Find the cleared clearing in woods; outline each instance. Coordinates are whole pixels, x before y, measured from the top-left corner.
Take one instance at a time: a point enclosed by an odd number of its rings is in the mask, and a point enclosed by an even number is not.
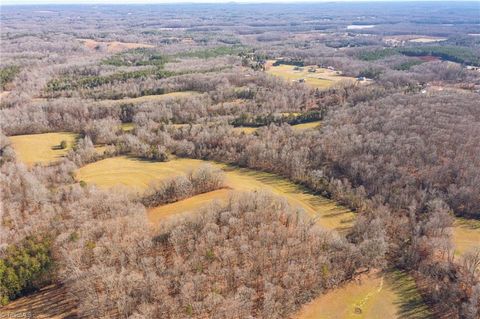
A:
[[[132,103],[132,104],[148,102],[152,102],[170,99],[189,97],[200,93],[193,91],[181,91],[179,92],[172,92],[163,94],[155,95],[147,95],[139,97],[133,98],[126,98],[115,100],[101,100],[102,103],[110,103],[117,104]]]
[[[296,319],[363,319],[386,318],[430,318],[431,314],[416,289],[415,283],[412,277],[400,271],[392,271],[385,273],[372,273],[356,280],[348,283],[315,299],[310,303],[304,305],[297,315],[292,318]]]
[[[341,72],[324,68],[320,68],[315,66],[311,66],[297,67],[293,65],[286,65],[282,64],[277,66],[273,66],[274,60],[269,60],[266,64],[266,73],[283,78],[288,81],[295,82],[303,81],[307,84],[315,88],[328,88],[339,82],[354,82],[357,80],[352,77],[342,76]],[[315,72],[309,72],[309,70],[315,70]]]
[[[127,186],[136,191],[143,191],[155,180],[160,180],[186,173],[207,163],[223,170],[226,176],[226,184],[230,189],[244,191],[266,190],[286,198],[293,207],[304,209],[311,217],[318,218],[318,223],[327,228],[341,230],[350,227],[355,215],[347,209],[338,205],[334,202],[323,197],[318,196],[278,175],[201,160],[180,158],[176,158],[166,162],[159,162],[149,161],[123,156],[106,159],[86,165],[77,171],[76,178],[90,184],[94,184],[102,188],[107,188],[119,185]],[[150,220],[154,222],[168,215],[168,211],[173,215],[184,210],[190,211],[189,207],[196,207],[215,199],[227,199],[227,192],[216,191],[197,196],[172,204],[168,207],[161,206],[149,211]]]
[[[455,246],[455,255],[462,255],[469,251],[475,249],[480,249],[480,220],[467,219],[461,218],[456,218],[453,229],[453,242]]]
[[[143,191],[155,180],[160,180],[186,173],[195,168],[201,166],[205,162],[198,160],[180,158],[166,162],[149,161],[131,157],[123,156],[109,158],[86,165],[78,170],[76,176],[77,180],[81,180],[89,184],[94,184],[102,188],[108,188],[121,185],[126,186],[135,191]]]
[[[51,133],[35,134],[11,136],[9,139],[10,140],[19,160],[28,165],[32,165],[36,163],[47,164],[57,160],[66,155],[75,143],[76,139],[78,135],[70,132],[60,132],[58,133]],[[67,146],[64,150],[59,146],[62,141],[67,141]]]
[[[296,131],[304,131],[304,130],[317,128],[321,125],[321,121],[315,121],[313,122],[303,123],[295,125],[292,125],[292,128]]]
[[[105,42],[101,41],[97,41],[90,39],[78,39],[87,49],[95,50],[100,49],[103,45],[106,49],[106,52],[111,53],[116,53],[124,50],[140,48],[150,48],[154,47],[153,45],[138,43],[131,43],[115,41]]]

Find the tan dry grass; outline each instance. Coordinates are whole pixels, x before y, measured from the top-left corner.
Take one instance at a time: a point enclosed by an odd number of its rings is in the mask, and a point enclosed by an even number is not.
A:
[[[453,229],[453,242],[455,246],[455,254],[460,256],[464,254],[469,251],[476,249],[480,249],[480,220],[476,220],[460,218],[456,218]]]
[[[186,173],[207,163],[223,170],[226,175],[226,185],[233,190],[246,191],[266,190],[275,194],[285,197],[292,206],[303,210],[318,221],[324,227],[330,229],[343,230],[350,227],[354,219],[354,214],[347,209],[338,205],[334,202],[323,197],[312,194],[306,189],[274,174],[226,165],[214,162],[181,158],[173,159],[168,162],[159,162],[147,161],[124,156],[120,156],[89,164],[79,169],[76,175],[77,180],[82,180],[90,184],[95,184],[103,189],[120,185],[127,186],[135,191],[143,191],[155,180],[160,180]],[[180,210],[182,206],[193,207],[190,201],[198,201],[197,206],[209,201],[205,199],[225,198],[225,192],[213,192],[209,195],[201,195],[182,201],[171,207]],[[160,219],[155,213],[149,213],[150,221],[156,221]],[[155,211],[160,215],[167,215],[161,208]]]
[[[266,62],[266,72],[272,75],[280,77],[288,81],[297,82],[303,79],[305,83],[315,88],[327,89],[337,83],[344,82],[351,83],[356,81],[356,79],[352,77],[343,76],[336,71],[323,68],[319,68],[315,66],[305,66],[300,68],[300,70],[295,70],[296,67],[291,65],[285,65],[273,66],[274,61],[271,60]],[[309,68],[314,68],[317,72],[308,72]]]
[[[311,122],[294,125],[292,127],[295,131],[299,131],[300,132],[308,129],[312,129],[317,128],[321,125],[321,121],[313,121],[315,122]]]
[[[117,53],[125,50],[139,48],[153,48],[153,45],[138,43],[131,43],[115,41],[106,42],[98,41],[90,39],[77,39],[83,43],[85,47],[89,49],[94,50],[101,45],[105,45],[108,53]]]
[[[424,303],[416,288],[413,278],[405,273],[398,271],[391,271],[386,273],[376,272],[354,281],[348,283],[315,299],[310,303],[303,306],[301,310],[293,317],[296,319],[361,319],[406,318],[428,318],[432,315]]]
[[[9,138],[16,153],[18,158],[27,165],[32,165],[36,163],[44,164],[48,164],[57,160],[67,154],[74,144],[78,135],[73,133],[65,132],[60,132],[58,133],[48,133],[11,136]],[[60,149],[59,146],[62,140],[67,141],[67,149]]]

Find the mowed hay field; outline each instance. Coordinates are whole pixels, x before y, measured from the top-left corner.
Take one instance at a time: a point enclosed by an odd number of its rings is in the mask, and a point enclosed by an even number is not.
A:
[[[78,39],[85,47],[89,49],[94,50],[101,46],[105,45],[107,53],[117,53],[124,50],[140,48],[153,48],[153,45],[138,43],[131,43],[115,41],[106,42],[91,40],[93,39]]]
[[[313,217],[318,219],[319,224],[329,229],[341,230],[350,227],[354,219],[354,214],[350,211],[325,198],[310,193],[305,189],[277,175],[243,168],[239,168],[214,162],[192,159],[176,158],[166,162],[159,162],[149,161],[123,156],[106,159],[86,165],[77,171],[76,178],[89,184],[94,184],[102,188],[107,188],[119,185],[127,186],[135,191],[144,191],[151,182],[187,173],[192,170],[206,164],[222,169],[226,175],[226,183],[227,187],[234,190],[245,191],[265,190],[281,196],[285,197],[292,206],[304,210]],[[227,199],[226,192],[211,192],[193,197],[179,202],[168,208],[162,206],[149,211],[150,221],[157,221],[161,219],[157,216],[167,216],[166,209],[174,208],[178,211],[182,211],[184,207],[194,207],[215,199]]]
[[[321,125],[321,121],[315,121],[313,122],[304,123],[300,124],[292,125],[292,128],[296,131],[304,131],[304,130],[317,128]]]
[[[304,305],[297,315],[292,318],[296,319],[372,319],[395,318],[415,318],[422,319],[431,317],[431,313],[416,289],[415,283],[412,277],[400,271],[391,271],[386,273],[373,273],[357,280],[348,283],[343,286],[314,299],[311,303]]]
[[[257,127],[234,127],[233,130],[234,132],[247,134],[251,134],[255,133],[258,129]]]
[[[148,188],[149,184],[154,181],[176,176],[180,174],[185,174],[191,170],[204,164],[202,160],[184,159],[177,159],[166,162],[149,161],[125,156],[119,156],[98,161],[87,165],[79,169],[76,174],[77,180],[96,185],[101,188],[108,188],[121,185],[127,186],[135,191],[143,191]]]
[[[266,62],[266,73],[283,78],[288,81],[298,81],[302,79],[309,85],[315,88],[321,88],[323,89],[328,88],[339,82],[354,82],[357,80],[352,77],[343,76],[336,71],[314,66],[306,66],[298,68],[292,65],[283,65],[273,66],[274,61],[271,60]],[[309,68],[314,68],[317,72],[309,72]]]
[[[78,135],[73,133],[65,132],[61,132],[59,133],[46,133],[40,134],[20,135],[8,137],[10,140],[19,160],[28,165],[32,165],[36,163],[47,164],[57,160],[67,154],[74,144]],[[68,146],[64,149],[60,149],[60,143],[65,140]]]
[[[456,218],[453,229],[453,242],[455,246],[455,255],[462,255],[469,251],[476,249],[480,249],[480,220],[475,220],[460,218]]]
[[[147,95],[135,98],[127,98],[116,100],[103,100],[100,102],[107,103],[119,104],[130,103],[135,104],[137,103],[152,102],[170,99],[184,98],[200,94],[199,92],[191,91],[183,91],[179,92],[174,92],[156,95]]]
[[[347,229],[352,225],[354,218],[354,214],[347,209],[338,205],[334,202],[323,197],[312,194],[305,189],[277,175],[244,168],[240,168],[223,164],[211,163],[213,165],[223,170],[226,175],[226,180],[227,190],[219,190],[199,195],[174,203],[157,207],[149,210],[148,215],[150,221],[156,223],[164,218],[184,212],[191,212],[215,200],[226,201],[229,197],[232,190],[241,191],[267,191],[285,198],[292,207],[303,210],[311,216],[316,219],[317,223],[323,227],[340,231]]]

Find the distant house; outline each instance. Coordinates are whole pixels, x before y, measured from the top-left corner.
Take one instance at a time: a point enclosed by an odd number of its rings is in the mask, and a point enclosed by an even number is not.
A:
[[[316,68],[312,67],[311,66],[308,70],[308,72],[313,73],[317,72],[316,71]]]
[[[476,66],[468,65],[466,67],[467,70],[480,71],[480,67]]]
[[[327,69],[334,71],[336,69],[332,66],[328,66]]]
[[[356,78],[358,79],[356,80],[361,81],[366,81],[367,80],[366,77],[362,76]]]

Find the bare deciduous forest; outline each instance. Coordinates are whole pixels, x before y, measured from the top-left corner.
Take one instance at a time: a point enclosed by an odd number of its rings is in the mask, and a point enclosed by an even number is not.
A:
[[[0,317],[56,318],[304,318],[305,309],[338,290],[346,295],[335,300],[343,310],[330,316],[321,306],[313,318],[480,318],[480,9],[477,2],[341,2],[337,3],[122,5],[5,5],[1,6],[0,119]],[[382,274],[380,288],[347,298],[349,284],[370,282],[374,274]],[[151,219],[155,209],[174,204],[181,213]],[[347,212],[355,218],[338,217],[334,225],[324,218]],[[382,300],[391,289],[394,301]],[[385,279],[400,274],[393,284]],[[376,297],[384,308],[375,309]],[[409,278],[408,287],[400,278]]]

